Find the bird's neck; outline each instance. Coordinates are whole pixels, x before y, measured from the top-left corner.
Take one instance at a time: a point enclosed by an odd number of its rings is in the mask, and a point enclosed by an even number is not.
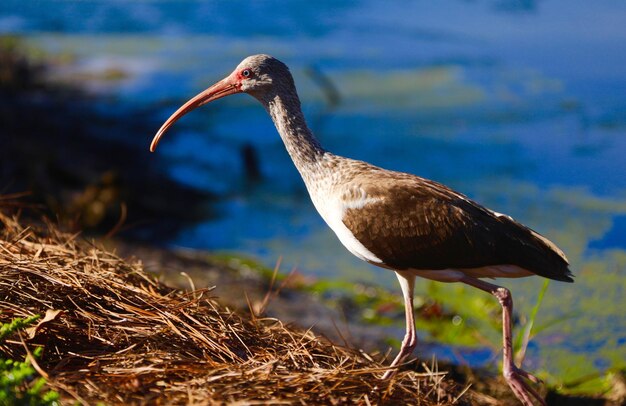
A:
[[[295,165],[303,177],[310,171],[312,166],[316,165],[322,158],[326,152],[308,127],[302,112],[300,102],[295,90],[278,93],[267,95],[261,100],[271,117],[284,143],[287,150]]]

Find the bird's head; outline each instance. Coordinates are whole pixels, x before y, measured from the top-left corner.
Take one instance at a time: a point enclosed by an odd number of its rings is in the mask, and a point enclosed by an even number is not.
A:
[[[154,151],[163,134],[179,119],[192,110],[210,102],[237,93],[247,93],[260,100],[264,100],[268,94],[272,94],[278,89],[290,90],[295,89],[292,77],[287,66],[283,63],[269,55],[261,54],[247,57],[240,63],[232,73],[189,100],[167,119],[156,134],[150,146],[150,151]]]

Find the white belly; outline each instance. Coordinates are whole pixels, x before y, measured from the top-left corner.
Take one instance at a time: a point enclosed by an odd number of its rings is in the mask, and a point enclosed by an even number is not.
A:
[[[312,201],[317,210],[326,223],[333,231],[344,246],[354,255],[362,260],[376,264],[383,262],[378,257],[357,240],[353,234],[342,221],[345,211],[349,208],[359,208],[371,202],[366,199],[363,201],[346,203],[332,193],[316,193],[311,195]]]
[[[476,268],[454,269],[432,270],[418,270],[412,269],[408,271],[417,276],[441,282],[457,282],[465,276],[477,278],[496,278],[500,277],[509,278],[517,278],[530,276],[534,274],[516,265],[495,265]]]

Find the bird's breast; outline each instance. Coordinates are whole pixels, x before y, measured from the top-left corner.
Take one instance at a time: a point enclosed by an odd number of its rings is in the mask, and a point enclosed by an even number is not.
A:
[[[352,231],[347,227],[343,221],[343,217],[348,209],[353,209],[358,210],[370,204],[376,203],[377,199],[368,197],[354,188],[345,188],[337,187],[331,182],[320,182],[313,188],[309,188],[309,192],[313,203],[319,214],[336,235],[342,244],[354,255],[360,259],[372,263],[377,264],[382,263],[382,260],[369,250],[357,239]]]

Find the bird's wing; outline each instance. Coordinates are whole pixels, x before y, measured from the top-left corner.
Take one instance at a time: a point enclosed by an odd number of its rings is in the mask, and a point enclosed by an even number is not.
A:
[[[443,269],[455,267],[457,259],[472,262],[469,257],[478,255],[470,246],[477,244],[471,237],[484,239],[490,236],[472,217],[467,211],[460,209],[458,204],[463,198],[454,194],[442,185],[438,187],[421,178],[409,179],[394,177],[387,178],[378,176],[375,182],[369,182],[368,179],[357,180],[342,196],[345,208],[343,222],[359,242],[371,251],[387,265],[399,269],[411,268],[418,269]],[[455,258],[449,256],[450,251],[455,253]]]
[[[411,175],[393,172],[378,173],[375,178],[355,178],[342,197],[344,210],[343,222],[358,241],[390,267],[397,269],[424,269],[433,270],[453,268],[475,268],[493,265],[517,265],[534,273],[557,279],[569,279],[565,257],[556,246],[540,235],[510,218],[485,208],[459,193],[441,184]]]

